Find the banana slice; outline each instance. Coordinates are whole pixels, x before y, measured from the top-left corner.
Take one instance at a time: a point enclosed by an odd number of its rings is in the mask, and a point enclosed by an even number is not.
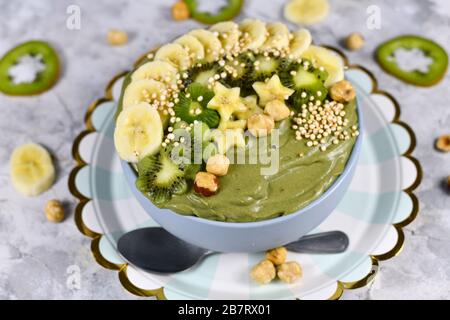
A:
[[[244,49],[259,49],[265,42],[267,38],[267,31],[265,23],[259,20],[250,19],[246,19],[240,23],[239,28],[241,32],[241,36],[240,40],[242,43]]]
[[[207,30],[201,29],[197,29],[187,33],[190,35],[198,39],[203,46],[205,51],[205,62],[212,62],[218,59],[221,53],[222,45],[220,41],[216,35],[212,32]]]
[[[18,147],[13,151],[10,162],[10,172],[13,185],[17,191],[27,196],[37,196],[50,188],[55,180],[55,170],[50,155],[46,149],[39,145],[33,143],[29,143]]]
[[[183,48],[187,51],[189,55],[191,60],[191,64],[195,63],[196,61],[204,59],[205,55],[205,51],[203,46],[201,42],[195,37],[190,35],[185,35],[175,40],[175,43],[177,43],[183,46]]]
[[[190,67],[190,58],[188,52],[179,44],[174,43],[170,43],[163,46],[159,48],[155,55],[155,60],[165,61],[171,63],[175,67],[180,70],[184,70]]]
[[[237,46],[239,41],[240,32],[239,30],[239,26],[235,23],[231,21],[224,22],[220,22],[214,25],[210,29],[210,31],[218,33],[218,37],[222,44],[222,47],[227,51],[231,50]]]
[[[310,32],[306,29],[300,29],[292,34],[293,37],[290,43],[290,54],[292,57],[292,59],[296,59],[300,57],[308,48],[311,45],[312,39]]]
[[[326,86],[330,86],[335,83],[344,79],[344,64],[342,58],[332,51],[320,46],[311,45],[302,55],[302,59],[303,58],[310,60],[318,67],[322,66],[328,73],[328,77],[325,83]]]
[[[163,128],[160,116],[156,109],[145,102],[130,106],[121,112],[118,117],[116,122],[116,126],[114,134],[114,144],[120,158],[128,162],[136,163],[147,155],[154,154],[159,150],[163,137]]]
[[[145,79],[151,79],[172,84],[176,84],[177,79],[176,78],[177,73],[177,69],[171,64],[167,62],[158,60],[154,61],[148,62],[142,65],[131,75],[132,82]]]
[[[290,34],[289,30],[285,24],[279,22],[274,23],[269,23],[266,28],[269,34],[264,44],[263,43],[262,49],[275,49],[279,50],[286,49],[289,47],[290,38]]]
[[[302,24],[309,25],[321,22],[323,20],[326,18],[329,12],[330,8],[328,0],[293,0],[285,5],[284,10],[284,14],[285,18],[291,22],[298,24]]]
[[[141,102],[147,102],[149,103],[160,97],[163,90],[166,90],[166,86],[161,82],[156,80],[150,79],[142,79],[130,83],[126,88],[124,93],[122,105],[124,109]]]

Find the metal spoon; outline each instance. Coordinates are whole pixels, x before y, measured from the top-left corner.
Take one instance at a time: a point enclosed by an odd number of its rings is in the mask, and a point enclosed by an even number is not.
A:
[[[198,263],[201,259],[216,252],[195,246],[180,239],[174,236],[162,228],[158,227],[149,227],[131,231],[125,234],[119,239],[117,247],[120,253],[129,261],[138,267],[151,272],[168,273],[176,273],[187,269]],[[347,249],[349,242],[347,235],[340,231],[331,231],[304,236],[300,239],[285,246],[290,251],[302,253],[317,253],[322,254],[339,253],[343,252]]]

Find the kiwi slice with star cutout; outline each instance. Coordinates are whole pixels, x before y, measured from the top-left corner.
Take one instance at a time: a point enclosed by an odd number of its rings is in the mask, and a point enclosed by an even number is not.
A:
[[[185,172],[178,164],[171,160],[165,149],[161,150],[158,154],[145,157],[138,164],[138,177],[136,181],[136,188],[140,191],[154,203],[157,205],[163,204],[171,199],[173,195],[177,195],[184,194],[188,189],[188,185],[185,176]]]
[[[380,45],[376,50],[375,56],[377,61],[383,70],[403,81],[414,85],[427,87],[438,83],[445,75],[448,65],[448,55],[444,48],[432,40],[422,37],[414,35],[407,35],[396,37]],[[428,66],[426,71],[414,69],[408,71],[400,68],[395,58],[395,53],[398,49],[411,50],[418,49],[422,51],[424,55],[432,60]]]
[[[0,91],[7,95],[22,96],[35,95],[47,91],[55,84],[59,77],[60,64],[58,56],[55,50],[46,42],[36,40],[23,43],[15,47],[6,53],[0,60]]]
[[[194,82],[187,89],[185,93],[181,93],[179,97],[179,102],[174,107],[175,114],[182,120],[190,124],[196,121],[203,122],[210,128],[215,128],[219,125],[220,117],[217,111],[207,108],[208,102],[214,97],[214,93],[206,88],[202,85]]]
[[[226,5],[219,9],[217,13],[205,12],[199,10],[198,0],[184,0],[188,8],[191,17],[195,20],[202,23],[207,24],[213,24],[219,22],[231,20],[238,15],[242,7],[244,0],[228,0]]]

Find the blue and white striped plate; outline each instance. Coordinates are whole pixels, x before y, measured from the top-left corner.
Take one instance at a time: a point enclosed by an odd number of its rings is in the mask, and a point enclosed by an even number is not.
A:
[[[368,71],[358,66],[350,66],[345,76],[357,86],[359,104],[364,116],[366,129],[361,156],[354,179],[347,194],[334,213],[314,231],[341,230],[347,233],[350,238],[350,247],[344,254],[320,255],[289,253],[288,259],[298,261],[304,270],[302,280],[292,284],[286,284],[276,281],[264,286],[256,285],[249,280],[250,268],[262,258],[263,254],[219,254],[210,256],[197,266],[187,271],[171,275],[159,275],[145,272],[125,262],[117,253],[116,241],[123,233],[138,228],[157,225],[141,207],[133,197],[124,178],[113,144],[113,117],[123,78],[123,74],[113,79],[107,89],[106,97],[95,102],[89,109],[86,119],[87,129],[74,141],[73,152],[77,165],[72,171],[69,182],[70,191],[81,201],[76,210],[76,223],[82,233],[92,238],[92,251],[96,260],[105,267],[119,271],[119,279],[126,289],[137,295],[174,299],[336,299],[340,297],[344,289],[360,287],[371,281],[377,272],[379,261],[389,259],[400,252],[404,241],[403,227],[416,217],[418,210],[418,202],[412,191],[420,184],[421,174],[419,163],[410,155],[415,145],[415,137],[410,128],[399,120],[399,106],[390,95],[377,89],[376,81]]]

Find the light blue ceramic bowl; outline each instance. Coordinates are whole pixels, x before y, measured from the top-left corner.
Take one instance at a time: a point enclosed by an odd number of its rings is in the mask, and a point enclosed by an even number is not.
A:
[[[158,208],[135,187],[136,173],[132,167],[125,161],[121,163],[125,176],[134,195],[146,212],[159,224],[170,233],[192,244],[215,251],[224,252],[257,252],[280,246],[296,240],[312,230],[328,217],[337,206],[346,192],[353,177],[361,147],[362,139],[362,133],[357,139],[344,171],[324,194],[299,211],[288,215],[264,221],[240,223],[214,221],[192,216],[185,216],[166,209]],[[360,131],[363,132],[363,124],[361,112],[357,107]]]

